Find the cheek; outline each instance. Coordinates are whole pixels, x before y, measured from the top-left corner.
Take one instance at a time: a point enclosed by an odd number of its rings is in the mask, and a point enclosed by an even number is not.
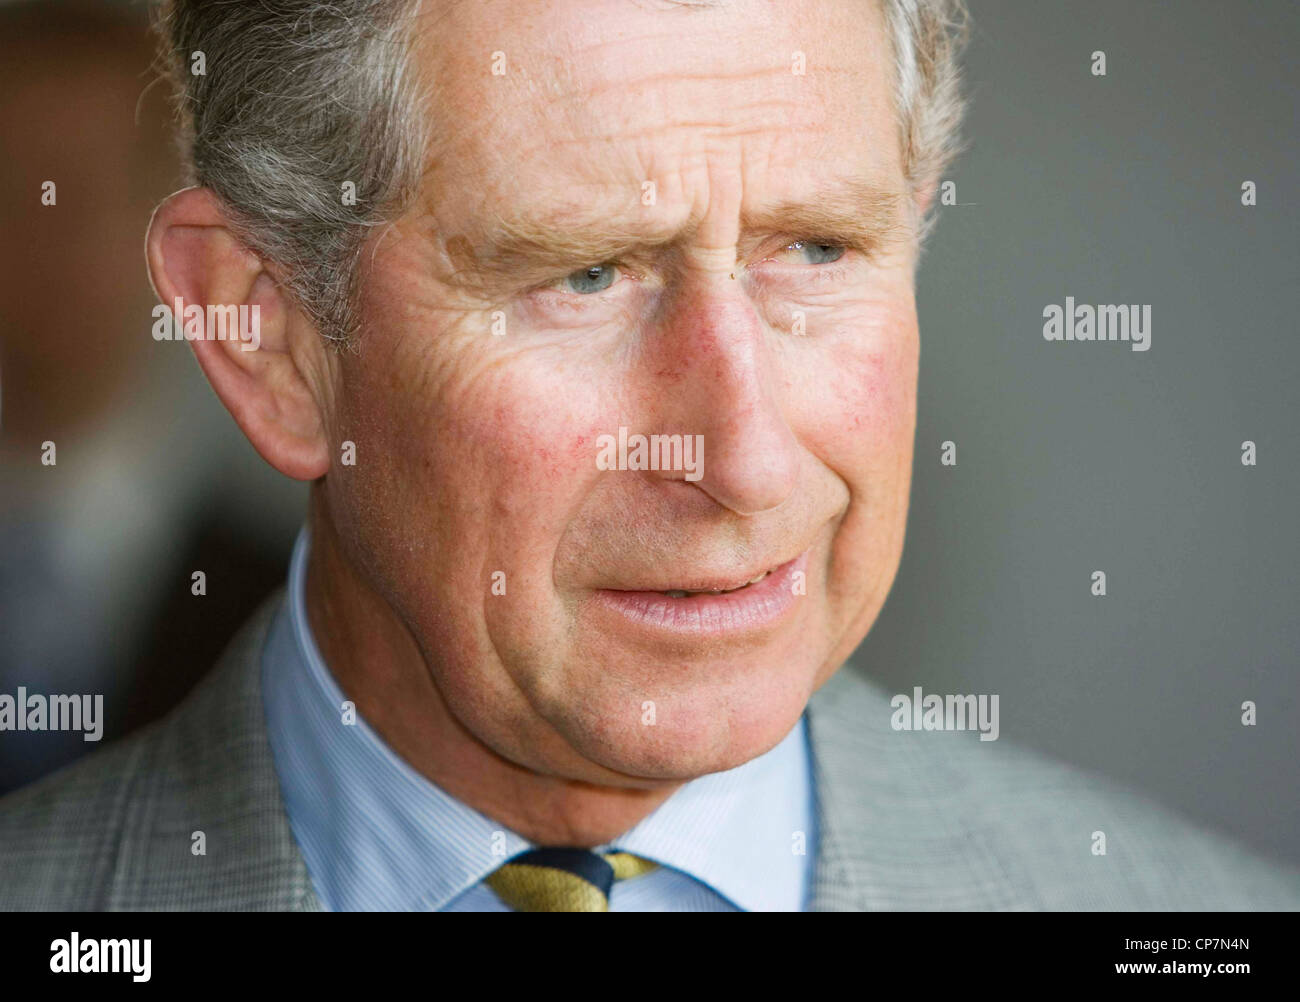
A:
[[[595,475],[596,439],[607,423],[600,405],[600,396],[588,381],[585,391],[575,393],[576,375],[528,361],[522,364],[503,366],[475,382],[472,389],[458,396],[439,421],[438,436],[455,442],[459,470],[482,469],[479,496],[467,499],[474,509],[467,513],[481,520],[487,515],[501,550],[527,548],[530,557],[538,558],[537,547],[545,547],[548,569],[550,552]]]
[[[826,339],[817,357],[819,389],[804,386],[803,395],[818,412],[808,415],[805,438],[814,454],[847,488],[850,502],[837,531],[828,574],[829,595],[842,621],[863,632],[879,608],[897,570],[906,523],[913,443],[919,342],[914,309],[909,298],[894,306],[875,306],[840,334]]]
[[[915,420],[918,351],[919,347],[915,313],[909,301],[895,305],[876,305],[841,323],[823,339],[800,347],[812,354],[798,390],[805,439],[818,457],[854,489],[864,487],[864,481],[892,475],[899,462],[910,458]]]
[[[504,570],[511,590],[549,582],[557,542],[596,477],[597,436],[608,430],[614,393],[605,391],[601,375],[591,365],[578,372],[568,356],[545,349],[504,351],[468,345],[453,360],[424,358],[393,363],[409,375],[367,379],[370,394],[384,393],[381,411],[358,423],[390,469],[379,471],[388,503],[456,559],[448,562],[466,577],[449,583],[460,589],[474,589],[470,576]]]

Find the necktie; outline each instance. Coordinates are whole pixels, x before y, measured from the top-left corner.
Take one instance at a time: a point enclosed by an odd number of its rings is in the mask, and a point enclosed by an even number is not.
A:
[[[658,864],[625,852],[612,852],[601,855],[581,849],[543,848],[529,851],[516,857],[485,878],[484,882],[512,909],[523,912],[603,912],[609,910],[609,894],[614,881],[639,876],[656,868]]]

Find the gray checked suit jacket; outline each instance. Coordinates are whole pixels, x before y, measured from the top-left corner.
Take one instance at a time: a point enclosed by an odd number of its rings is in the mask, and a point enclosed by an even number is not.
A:
[[[848,664],[811,700],[808,710],[818,805],[819,839],[811,907],[815,910],[1184,910],[1294,910],[1300,907],[1300,872],[1259,859],[1240,847],[1203,832],[1130,791],[1001,741],[980,742],[970,732],[896,732],[890,728],[890,696]],[[321,908],[282,804],[263,713],[259,666],[264,637],[281,596],[277,593],[241,630],[214,671],[166,718],[0,801],[0,910],[317,910]],[[205,832],[207,855],[191,854],[191,835]],[[1094,831],[1106,832],[1106,855],[1092,854]]]

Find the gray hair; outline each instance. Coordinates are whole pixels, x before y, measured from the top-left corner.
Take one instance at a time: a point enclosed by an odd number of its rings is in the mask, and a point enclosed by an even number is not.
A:
[[[422,0],[162,0],[158,22],[165,62],[175,85],[188,183],[209,187],[219,197],[242,243],[267,261],[323,336],[347,344],[359,330],[357,265],[369,230],[398,216],[417,192],[430,133],[417,75],[411,63],[413,31]],[[882,0],[896,66],[894,96],[908,181],[917,190],[932,187],[957,151],[962,107],[958,58],[966,27],[964,0]],[[355,205],[342,195],[347,182],[354,186]],[[201,52],[205,73],[193,72]]]
[[[966,105],[962,95],[959,57],[968,35],[969,21],[964,0],[883,0],[895,63],[895,105],[901,137],[904,167],[908,181],[914,191],[932,190],[961,148],[960,128]],[[929,233],[936,216],[932,208],[920,225],[920,238]]]

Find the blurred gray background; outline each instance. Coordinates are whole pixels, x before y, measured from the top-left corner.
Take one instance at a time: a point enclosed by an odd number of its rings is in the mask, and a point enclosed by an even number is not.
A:
[[[1295,320],[1300,278],[1298,98],[1300,5],[1292,2],[976,2],[969,65],[968,151],[949,173],[960,205],[944,207],[917,279],[922,351],[914,488],[904,560],[894,591],[856,660],[900,692],[999,693],[1002,735],[1114,777],[1272,856],[1300,861],[1299,618],[1300,334]],[[1042,308],[1069,295],[1082,304],[1151,304],[1153,335],[1146,353],[1120,343],[1046,342]],[[1258,725],[1241,725],[1242,701],[1257,702]],[[1242,441],[1257,443],[1257,466],[1241,465]],[[944,439],[958,447],[955,468],[939,463]],[[1241,205],[1241,183],[1256,182],[1258,205]],[[1107,574],[1107,596],[1090,594],[1095,569]],[[1091,75],[1093,51],[1106,52],[1106,77]]]

